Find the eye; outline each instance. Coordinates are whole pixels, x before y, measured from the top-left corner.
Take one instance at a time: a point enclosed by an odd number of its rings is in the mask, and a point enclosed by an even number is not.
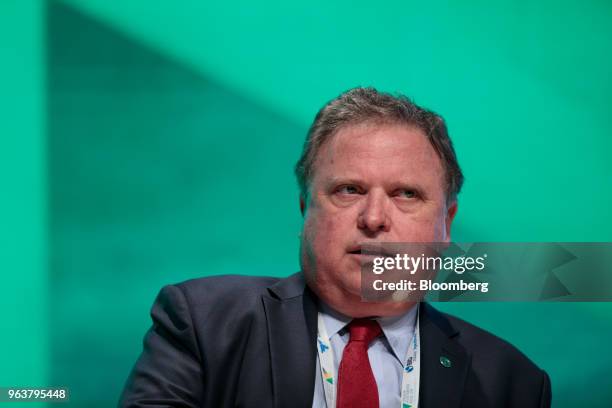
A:
[[[403,199],[412,199],[417,197],[418,196],[416,191],[415,190],[407,189],[401,189],[396,192],[396,196]]]
[[[351,195],[359,194],[362,192],[361,191],[357,186],[353,185],[342,185],[336,189],[336,194]]]

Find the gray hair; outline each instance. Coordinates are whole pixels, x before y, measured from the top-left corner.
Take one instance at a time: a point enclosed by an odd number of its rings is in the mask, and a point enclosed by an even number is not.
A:
[[[313,174],[315,160],[322,146],[341,129],[350,125],[355,125],[367,123],[382,124],[403,124],[420,129],[424,133],[441,160],[445,171],[447,204],[455,201],[463,183],[463,175],[458,163],[452,143],[448,135],[447,128],[442,117],[431,111],[417,105],[404,95],[392,95],[370,87],[366,88],[359,87],[348,90],[329,102],[319,110],[308,132],[303,148],[302,154],[295,167],[295,172],[302,196],[307,197],[309,184]]]

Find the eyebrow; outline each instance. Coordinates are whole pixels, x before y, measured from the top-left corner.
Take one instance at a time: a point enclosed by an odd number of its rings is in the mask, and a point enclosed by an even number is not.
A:
[[[363,185],[364,183],[361,179],[353,177],[332,177],[324,182],[326,189],[328,189],[334,186],[348,184]],[[426,196],[424,188],[418,183],[408,182],[403,182],[401,181],[393,184],[394,190],[400,188],[413,190],[423,197]]]
[[[327,179],[324,184],[329,187],[330,186],[346,184],[363,184],[363,180],[362,182],[359,178],[349,177],[332,177],[328,179]]]

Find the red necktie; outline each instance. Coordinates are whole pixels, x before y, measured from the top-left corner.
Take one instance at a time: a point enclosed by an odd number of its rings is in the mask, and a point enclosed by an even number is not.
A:
[[[338,385],[337,408],[379,408],[379,399],[377,385],[370,364],[367,352],[370,342],[378,336],[382,331],[379,325],[375,320],[367,319],[355,319],[349,323],[350,340],[344,349],[338,375]]]

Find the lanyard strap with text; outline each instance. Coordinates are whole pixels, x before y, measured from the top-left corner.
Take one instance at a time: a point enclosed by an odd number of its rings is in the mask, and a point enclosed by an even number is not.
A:
[[[401,396],[401,403],[400,408],[414,408],[418,407],[419,391],[420,367],[419,352],[419,317],[417,312],[415,328],[403,366],[402,373]],[[330,340],[326,330],[322,315],[318,313],[318,322],[317,350],[319,359],[321,374],[323,381],[326,404],[328,408],[335,408],[336,404],[336,390],[337,374],[334,365],[334,358]]]

